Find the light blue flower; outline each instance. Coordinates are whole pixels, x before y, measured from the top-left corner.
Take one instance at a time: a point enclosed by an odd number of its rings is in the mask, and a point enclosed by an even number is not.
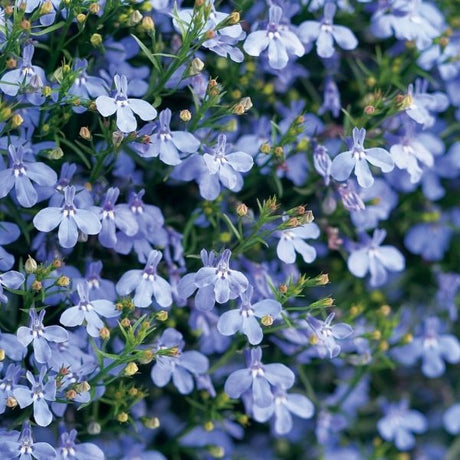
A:
[[[375,229],[371,239],[367,235],[363,235],[366,241],[365,243],[352,252],[347,262],[348,268],[353,275],[362,278],[369,272],[371,276],[369,284],[373,287],[378,287],[382,285],[387,281],[388,275],[387,271],[398,272],[404,270],[405,264],[405,260],[399,249],[388,245],[380,246],[386,236],[386,231],[382,229]]]
[[[251,300],[253,293],[253,289],[250,285],[247,290],[240,294],[241,303],[239,308],[230,310],[223,313],[220,317],[217,324],[217,329],[223,336],[230,336],[239,331],[245,335],[251,345],[257,345],[263,340],[263,332],[261,327],[257,318],[269,317],[270,323],[279,318],[282,308],[281,304],[277,301],[273,299],[267,299],[261,300],[251,305]]]
[[[390,172],[394,167],[394,162],[389,152],[382,148],[372,148],[364,149],[364,141],[367,131],[363,128],[359,129],[355,127],[352,132],[353,136],[353,144],[352,149],[341,153],[333,159],[331,169],[331,174],[334,179],[338,181],[344,181],[348,179],[353,170],[357,178],[359,185],[364,188],[369,187],[373,184],[374,179],[368,165],[368,162],[375,166],[379,167],[384,172]]]
[[[272,5],[269,10],[269,19],[266,30],[260,30],[250,33],[247,37],[243,46],[244,50],[251,56],[259,56],[268,47],[268,61],[270,66],[274,69],[283,69],[287,64],[289,60],[289,54],[293,54],[299,57],[303,56],[305,52],[304,47],[295,33],[291,31],[288,25],[281,22],[283,14],[283,10],[277,5]]]
[[[87,235],[95,235],[99,233],[101,229],[101,224],[97,215],[89,210],[76,208],[74,204],[75,192],[75,187],[67,185],[64,189],[64,195],[65,199],[62,207],[50,207],[40,210],[35,216],[33,220],[34,225],[39,231],[46,232],[50,232],[59,225],[58,237],[60,245],[65,248],[70,248],[75,246],[78,241],[78,230]]]
[[[157,274],[157,267],[162,257],[161,251],[153,250],[149,254],[147,262],[143,270],[130,270],[123,274],[115,287],[119,295],[126,296],[135,291],[133,301],[135,305],[140,308],[146,308],[152,304],[152,297],[155,297],[156,302],[162,307],[169,307],[172,303],[172,292],[170,284],[163,278]]]
[[[316,249],[304,241],[306,239],[315,239],[319,237],[320,233],[319,227],[314,223],[307,223],[295,228],[283,230],[275,233],[275,236],[281,238],[277,245],[277,254],[280,260],[286,263],[291,264],[295,262],[296,258],[296,252],[302,255],[303,260],[307,263],[310,263],[314,261],[316,257]]]
[[[334,41],[343,49],[348,50],[352,50],[357,47],[358,41],[352,31],[346,27],[333,24],[333,19],[336,12],[336,5],[331,2],[327,2],[324,7],[324,15],[321,22],[315,21],[305,21],[300,24],[298,28],[299,36],[301,41],[308,45],[316,41],[316,47],[318,56],[325,58],[330,58],[336,52],[333,45]]]
[[[116,113],[117,117],[116,123],[119,130],[125,133],[131,132],[137,130],[137,122],[134,116],[135,112],[142,120],[146,121],[153,120],[157,115],[156,109],[150,104],[144,100],[128,98],[127,94],[128,90],[128,82],[126,76],[114,75],[114,82],[117,91],[114,98],[104,95],[100,95],[95,101],[97,109],[102,116],[108,117]]]

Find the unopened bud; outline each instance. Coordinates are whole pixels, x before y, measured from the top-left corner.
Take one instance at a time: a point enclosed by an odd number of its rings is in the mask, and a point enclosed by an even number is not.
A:
[[[382,351],[387,351],[389,349],[389,345],[387,341],[385,340],[381,341],[378,348]]]
[[[134,26],[138,24],[143,19],[143,15],[137,10],[134,10],[131,15],[130,14],[127,24],[128,22],[128,26]]]
[[[213,431],[215,427],[213,422],[211,421],[207,421],[203,426],[205,430],[209,432]]]
[[[269,314],[262,316],[261,321],[262,325],[266,326],[267,327],[272,325],[274,321],[274,318]]]
[[[80,128],[79,134],[82,138],[86,140],[90,140],[91,138],[91,133],[88,127],[85,126]]]
[[[389,316],[391,312],[391,307],[388,305],[383,305],[380,307],[380,311],[383,316]]]
[[[319,343],[319,339],[317,335],[316,334],[312,334],[309,338],[309,342],[311,345],[315,345]]]
[[[40,291],[42,288],[42,283],[40,281],[36,280],[34,280],[31,286],[32,290],[36,292]]]
[[[65,395],[68,400],[73,400],[77,397],[78,393],[73,389],[66,391]]]
[[[127,413],[126,412],[122,412],[117,415],[117,420],[122,423],[123,423],[127,422],[129,417]]]
[[[137,373],[139,369],[138,368],[137,364],[133,362],[131,362],[127,364],[124,370],[124,374],[127,376],[131,376]]]
[[[320,274],[322,275],[318,275],[315,279],[317,287],[318,286],[325,285],[329,283],[329,279],[328,274]]]
[[[271,150],[271,148],[269,144],[267,143],[263,143],[260,147],[260,151],[265,154],[269,154]]]
[[[70,284],[70,278],[64,275],[62,275],[57,279],[56,284],[60,287],[68,287]]]
[[[81,24],[81,23],[85,22],[85,21],[87,17],[85,14],[81,13],[80,13],[78,14],[77,14],[76,18],[77,22]]]
[[[5,359],[6,355],[5,351],[4,349],[0,349],[0,361],[3,361]]]
[[[53,6],[51,1],[48,0],[43,3],[40,9],[40,14],[43,15],[49,14],[53,10]]]
[[[283,294],[287,293],[288,289],[288,286],[284,283],[280,285],[279,288],[278,287],[280,293]]]
[[[6,406],[9,408],[13,408],[17,406],[18,404],[17,400],[13,397],[11,396],[7,398],[6,402]]]
[[[233,107],[232,112],[233,114],[240,115],[244,114],[245,110],[243,105],[241,104],[237,104]]]
[[[380,340],[381,338],[381,332],[378,330],[376,330],[371,333],[371,338],[374,340]]]
[[[112,140],[113,144],[115,147],[119,147],[121,144],[124,138],[123,133],[120,132],[120,131],[116,131],[112,133]]]
[[[37,271],[38,266],[37,262],[29,255],[24,265],[24,270],[25,268],[26,273],[31,274],[35,273],[36,269]]]
[[[62,259],[54,259],[52,262],[53,267],[56,269],[61,268],[63,264]]]
[[[103,39],[101,35],[97,33],[94,34],[90,36],[90,42],[94,47],[98,47],[102,45],[103,41]]]
[[[274,153],[275,155],[280,157],[281,156],[283,155],[284,151],[283,147],[281,146],[277,146],[276,148],[275,146]]]
[[[96,435],[100,434],[101,430],[101,425],[97,422],[93,421],[89,423],[88,428],[88,433],[92,435]]]
[[[49,151],[47,155],[49,159],[56,160],[57,160],[61,159],[64,155],[62,148],[58,147],[56,147]]]
[[[235,11],[229,15],[227,19],[229,24],[233,24],[231,25],[238,24],[240,21],[240,13]]]
[[[147,364],[151,362],[154,358],[154,352],[151,350],[145,350],[142,355],[138,359],[141,364]]]
[[[402,341],[404,344],[408,344],[412,342],[413,341],[413,337],[412,334],[408,333],[407,333],[402,337]]]
[[[11,57],[6,60],[6,68],[9,69],[15,69],[17,66],[17,60],[12,57]]]
[[[108,328],[106,327],[102,327],[99,331],[99,336],[104,340],[106,340],[110,338],[110,332]]]
[[[122,327],[127,328],[131,325],[131,320],[130,322],[129,318],[123,318],[120,322],[120,323]],[[118,304],[116,305],[120,305],[122,304]]]
[[[159,322],[160,321],[164,322],[165,321],[168,319],[169,315],[167,310],[162,310],[158,312],[157,311],[156,318]]]
[[[193,76],[199,74],[204,68],[204,64],[202,60],[198,58],[194,58],[191,63],[190,66],[188,74],[189,76]]]
[[[31,25],[30,21],[29,21],[25,19],[23,19],[21,23],[21,28],[24,30],[30,30],[31,26]]]
[[[209,448],[209,454],[214,458],[219,459],[224,458],[225,454],[225,451],[223,447],[215,445],[211,445]]]
[[[192,116],[190,111],[185,109],[180,111],[180,118],[183,122],[187,122],[191,120]]]
[[[12,116],[11,122],[12,128],[16,128],[22,125],[24,120],[20,114],[16,114]]]
[[[97,14],[100,10],[100,5],[97,3],[92,3],[89,7],[89,12],[93,14]]]
[[[147,417],[143,419],[142,419],[144,426],[149,429],[157,429],[160,425],[160,420],[156,417]]]
[[[87,392],[91,390],[91,385],[86,381],[82,381],[75,386],[76,391],[79,393],[83,393]]]
[[[205,32],[205,37],[207,40],[212,39],[216,36],[216,32],[213,30],[209,30]]]
[[[155,27],[153,19],[149,16],[144,16],[146,17],[143,17],[141,25],[143,30],[147,31],[148,32],[153,31]]]
[[[375,107],[373,105],[369,105],[364,108],[364,112],[368,115],[371,115],[375,113]]]
[[[243,203],[239,203],[236,208],[236,212],[238,216],[243,217],[247,215],[248,213],[248,208],[246,204]]]

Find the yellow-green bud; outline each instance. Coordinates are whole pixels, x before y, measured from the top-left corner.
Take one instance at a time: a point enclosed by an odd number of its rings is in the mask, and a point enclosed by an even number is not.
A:
[[[153,19],[149,16],[144,16],[146,17],[143,17],[141,25],[143,30],[148,31],[146,32],[153,31],[155,27],[155,25]]]
[[[77,14],[76,18],[77,22],[81,24],[81,23],[85,22],[85,21],[87,17],[85,14],[81,13],[80,13],[78,14]]]
[[[127,413],[126,412],[122,412],[117,415],[117,420],[122,423],[123,423],[127,422],[129,417]]]
[[[202,60],[198,58],[194,58],[191,63],[188,74],[190,75],[188,76],[193,76],[199,74],[204,68],[204,64]],[[211,87],[211,83],[209,86]]]
[[[91,133],[88,127],[85,126],[80,128],[79,134],[82,138],[86,140],[90,140],[92,136],[91,137]]]
[[[37,262],[29,255],[24,265],[24,266],[26,273],[31,274],[35,273],[36,269],[37,271],[38,266]]]
[[[131,362],[127,364],[124,370],[124,374],[127,376],[131,376],[137,373],[139,369],[138,368],[137,364],[133,362]]]
[[[0,361],[3,361],[5,359],[6,355],[5,351],[4,349],[0,349]]]
[[[88,433],[92,435],[96,435],[100,434],[101,430],[101,426],[98,422],[94,421],[93,421],[89,423],[88,428]]]
[[[138,24],[143,18],[142,14],[137,10],[135,10],[129,17],[128,22],[128,26],[133,26]]]
[[[203,426],[205,430],[209,432],[213,431],[215,427],[213,422],[211,421],[207,421]]]
[[[192,116],[190,111],[186,109],[185,110],[181,110],[180,114],[180,118],[183,122],[187,122],[191,120]]]
[[[24,120],[20,114],[14,114],[11,121],[12,128],[16,128],[22,125]]]
[[[160,425],[160,420],[156,417],[147,417],[142,420],[145,427],[151,429],[157,429]]]
[[[262,316],[261,321],[262,325],[266,326],[267,327],[272,325],[274,321],[273,316],[272,316],[269,314]]]
[[[98,47],[102,45],[103,41],[103,39],[101,35],[97,33],[94,34],[90,36],[90,42],[94,47]]]

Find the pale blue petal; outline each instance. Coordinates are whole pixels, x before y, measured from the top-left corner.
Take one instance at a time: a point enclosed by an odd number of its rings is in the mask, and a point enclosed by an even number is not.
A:
[[[229,375],[225,383],[224,390],[230,398],[238,398],[246,391],[251,387],[252,381],[251,371],[247,369],[242,369],[236,371]]]
[[[394,161],[392,157],[388,151],[382,148],[370,148],[365,150],[366,159],[373,165],[381,168],[382,172],[386,173],[392,171],[394,168]]]
[[[73,218],[69,217],[64,217],[61,222],[59,227],[58,236],[60,245],[65,248],[71,248],[75,246],[77,242],[78,238],[78,233],[77,226]]]
[[[351,151],[346,151],[336,156],[333,160],[331,166],[331,175],[335,180],[340,181],[344,181],[348,179],[354,167],[355,167],[356,161]]]
[[[267,35],[267,31],[256,31],[249,34],[246,39],[243,45],[243,49],[247,52],[246,53],[252,56],[260,56],[261,52],[267,48],[270,42],[270,40]]]
[[[38,197],[37,193],[28,177],[24,175],[16,177],[15,185],[15,189],[16,195],[18,201],[23,207],[28,208],[34,206],[37,202]]]
[[[320,29],[320,32],[316,43],[317,53],[319,57],[326,58],[331,58],[335,51],[333,44],[333,38],[331,33]]]
[[[55,207],[51,207],[40,210],[33,219],[33,224],[39,231],[44,232],[49,232],[56,228],[62,220],[63,216],[61,208]]]
[[[284,262],[289,264],[294,263],[296,259],[296,255],[293,243],[292,241],[282,237],[278,243],[277,248],[277,254],[278,258]]]
[[[123,274],[116,286],[117,293],[121,296],[126,296],[136,289],[137,285],[141,282],[143,271],[141,270],[130,270]]]
[[[312,402],[305,396],[300,394],[288,394],[284,403],[287,409],[295,415],[301,418],[307,419],[312,417],[314,413],[314,406]]]
[[[114,99],[104,95],[100,95],[95,101],[97,109],[102,116],[107,117],[108,117],[114,114],[117,110],[117,104],[116,104]]]
[[[227,155],[226,154],[226,158],[234,170],[241,172],[245,172],[249,171],[252,167],[254,162],[252,156],[246,153],[242,152],[234,152]]]
[[[84,311],[77,306],[73,306],[65,310],[61,315],[60,319],[60,323],[65,326],[72,327],[77,326],[82,324],[84,320]]]
[[[348,268],[351,273],[356,276],[361,278],[365,276],[369,269],[369,258],[367,249],[363,248],[353,252],[350,256],[347,262]]]
[[[358,40],[351,30],[346,27],[338,25],[334,25],[332,28],[332,34],[335,40],[342,49],[347,50],[352,50],[356,48],[358,44]]]
[[[251,345],[258,345],[262,341],[263,337],[263,333],[262,329],[257,320],[253,315],[248,317],[242,317],[242,324],[241,331],[247,336],[248,340]]]
[[[193,153],[197,151],[200,146],[200,142],[193,134],[183,131],[171,131],[172,141],[179,151],[186,153]]]
[[[283,68],[287,65],[289,58],[285,47],[281,40],[275,38],[271,40],[270,39],[268,51],[269,65],[274,69],[278,70]]]
[[[355,169],[355,174],[357,178],[358,183],[361,187],[366,188],[370,187],[374,183],[374,179],[371,172],[367,162],[365,159],[357,159]]]
[[[91,235],[95,235],[99,233],[102,226],[100,221],[97,215],[90,211],[82,209],[75,209],[74,219],[77,226],[83,233]]]
[[[217,323],[217,329],[221,334],[225,336],[229,336],[234,335],[237,331],[241,330],[242,324],[242,317],[239,309],[234,309],[223,313],[220,317]]]
[[[152,284],[153,284],[153,294],[158,304],[162,307],[167,307],[171,306],[172,302],[172,292],[170,284],[163,278],[156,275],[154,280]]]
[[[153,120],[157,115],[157,111],[152,105],[145,101],[140,99],[128,99],[128,103],[133,112],[137,114],[142,120],[147,121]]]
[[[137,122],[134,116],[133,112],[129,106],[122,106],[117,108],[117,118],[116,122],[117,126],[121,132],[126,133],[134,132],[137,128]]]

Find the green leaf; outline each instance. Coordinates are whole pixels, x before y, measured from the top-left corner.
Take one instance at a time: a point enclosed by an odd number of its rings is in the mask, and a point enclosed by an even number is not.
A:
[[[37,32],[33,32],[32,30],[31,35],[33,36],[41,36],[46,35],[57,30],[61,28],[65,25],[65,21],[61,21]]]
[[[239,241],[243,240],[242,239],[242,236],[235,227],[228,215],[224,213],[222,213],[222,217],[223,217],[228,227],[234,234],[238,240]]]
[[[162,69],[158,60],[155,54],[154,54],[143,44],[141,40],[136,37],[135,35],[131,34],[131,35],[136,41],[146,56],[158,72],[161,73]],[[177,56],[172,56],[175,57]]]

